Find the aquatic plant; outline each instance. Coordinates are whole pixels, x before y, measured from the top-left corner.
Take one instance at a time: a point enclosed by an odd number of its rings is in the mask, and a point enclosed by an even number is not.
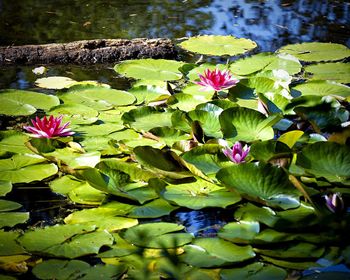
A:
[[[62,120],[64,116],[54,117],[52,114],[48,119],[45,115],[41,120],[39,117],[35,117],[37,118],[31,120],[33,126],[24,126],[23,128],[27,131],[31,133],[31,137],[38,138],[46,138],[61,137],[70,136],[74,134],[75,133],[68,128],[70,122],[61,125]]]
[[[239,163],[245,162],[245,158],[246,158],[250,150],[250,147],[247,145],[246,144],[243,148],[242,145],[238,140],[233,146],[232,149],[229,147],[225,147],[223,150],[223,152],[227,158],[229,158],[232,162],[240,164]]]
[[[212,90],[219,91],[228,89],[236,85],[239,81],[238,79],[233,78],[233,77],[229,70],[224,70],[222,71],[218,69],[216,69],[212,71],[209,69],[204,70],[204,75],[199,74],[200,81],[194,81],[194,83],[203,86],[204,91],[205,90]]]

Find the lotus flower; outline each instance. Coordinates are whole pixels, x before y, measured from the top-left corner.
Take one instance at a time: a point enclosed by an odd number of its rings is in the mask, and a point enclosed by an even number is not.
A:
[[[245,162],[245,158],[246,158],[250,150],[250,146],[249,148],[246,144],[243,148],[241,143],[237,141],[232,148],[226,147],[227,148],[223,149],[223,152],[227,158],[228,158],[233,162],[238,164],[244,162]]]
[[[216,69],[212,71],[208,69],[204,70],[204,75],[199,75],[200,81],[198,82],[193,82],[204,87],[204,90],[213,90],[218,91],[227,89],[232,87],[236,85],[239,81],[239,80],[233,78],[229,70],[220,71],[219,69]]]
[[[342,198],[340,194],[338,193],[332,193],[334,194],[329,194],[324,196],[324,197],[326,201],[326,205],[329,210],[334,213],[338,213],[343,211],[344,209],[344,203]]]
[[[39,119],[39,117],[35,117],[37,118],[31,120],[33,126],[24,126],[23,128],[33,134],[30,136],[37,138],[47,138],[60,137],[69,136],[75,134],[68,128],[67,128],[70,123],[69,121],[61,126],[61,123],[63,116],[60,116],[56,118],[55,117],[51,115],[48,120],[46,116],[45,116],[41,119]]]

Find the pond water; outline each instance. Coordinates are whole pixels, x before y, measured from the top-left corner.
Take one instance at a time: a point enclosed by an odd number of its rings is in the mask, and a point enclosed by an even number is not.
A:
[[[258,44],[258,51],[271,52],[286,44],[315,41],[339,43],[350,46],[349,20],[350,16],[350,1],[318,1],[314,0],[284,1],[222,1],[218,0],[170,1],[71,1],[67,0],[55,1],[44,1],[32,0],[12,1],[0,0],[0,45],[38,44],[102,38],[131,38],[146,37],[150,38],[165,37],[173,39],[204,34],[232,35],[253,40]],[[61,221],[60,218],[67,216],[74,207],[62,196],[53,194],[46,185],[30,188],[23,185],[13,189],[7,198],[21,203],[24,210],[31,210],[31,218],[28,223],[31,226],[51,225]],[[209,236],[216,235],[217,230],[232,220],[231,209],[210,211],[205,210],[191,211],[181,209],[162,220],[182,223],[188,231],[197,236]],[[78,80],[96,80],[110,85],[116,89],[127,89],[130,85],[129,80],[117,76],[111,65],[76,66],[72,65],[49,65],[47,76],[65,76]],[[36,89],[34,82],[38,77],[31,71],[35,66],[18,66],[0,66],[0,88]],[[346,266],[334,267],[333,271],[350,272]]]

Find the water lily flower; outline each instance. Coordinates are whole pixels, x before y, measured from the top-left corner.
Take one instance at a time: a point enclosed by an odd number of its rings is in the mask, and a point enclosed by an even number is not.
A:
[[[208,69],[204,70],[204,75],[199,74],[200,81],[193,82],[204,87],[204,90],[213,90],[218,91],[228,89],[236,85],[239,81],[238,79],[233,78],[229,70],[226,70],[222,71],[218,69],[216,69],[212,71]]]
[[[250,146],[249,148],[246,144],[243,148],[241,143],[237,141],[232,148],[232,149],[229,147],[224,148],[223,151],[223,152],[227,158],[228,158],[233,162],[238,164],[244,162],[245,162],[245,158],[246,158],[250,150]]]
[[[61,127],[61,124],[63,116],[60,116],[56,118],[55,117],[51,115],[48,119],[45,115],[41,120],[38,116],[37,118],[31,120],[33,126],[26,126],[22,127],[27,131],[30,132],[32,137],[39,138],[45,138],[62,137],[69,136],[74,134],[75,133],[68,128],[67,127],[69,126],[70,122],[65,123]]]
[[[342,198],[340,194],[338,193],[334,193],[326,195],[324,197],[326,201],[326,205],[329,210],[334,213],[338,213],[343,211],[344,209],[344,203]]]

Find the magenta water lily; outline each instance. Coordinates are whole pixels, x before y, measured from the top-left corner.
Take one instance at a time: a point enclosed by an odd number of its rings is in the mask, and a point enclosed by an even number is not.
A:
[[[200,81],[195,83],[204,87],[204,90],[213,90],[218,91],[228,89],[236,85],[239,81],[239,80],[232,77],[232,75],[229,70],[224,70],[222,71],[218,69],[216,69],[212,71],[208,69],[204,70],[204,75],[199,75]]]
[[[246,144],[243,148],[241,143],[237,141],[233,146],[232,149],[229,147],[224,148],[223,151],[223,152],[227,158],[228,158],[233,162],[238,164],[244,162],[245,162],[245,158],[246,158],[250,150],[250,147],[247,145]]]
[[[33,126],[24,126],[24,129],[29,132],[30,132],[32,137],[39,138],[46,138],[63,137],[72,135],[75,133],[68,128],[70,122],[68,122],[62,125],[61,124],[63,116],[55,117],[51,115],[48,119],[45,115],[41,120],[39,117],[35,117],[37,118],[31,120]]]

